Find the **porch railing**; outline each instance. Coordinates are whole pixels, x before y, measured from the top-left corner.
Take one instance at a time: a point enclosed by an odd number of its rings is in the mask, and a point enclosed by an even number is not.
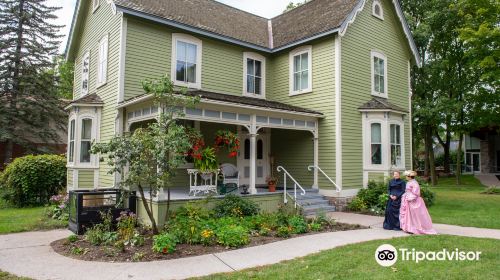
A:
[[[326,174],[319,166],[310,165],[309,167],[308,165],[308,171],[313,171],[311,170],[316,169],[324,175],[335,187],[337,192],[339,192],[341,191],[341,187],[338,186],[333,179]]]
[[[291,179],[294,184],[294,196],[292,197],[294,200],[294,207],[297,208],[297,186],[301,191],[301,195],[305,195],[306,193],[305,189],[299,184],[283,166],[279,166],[278,165],[277,170],[279,172],[283,171],[284,175],[283,183],[284,185],[284,204],[288,203],[287,195],[289,195],[287,191],[287,176]]]

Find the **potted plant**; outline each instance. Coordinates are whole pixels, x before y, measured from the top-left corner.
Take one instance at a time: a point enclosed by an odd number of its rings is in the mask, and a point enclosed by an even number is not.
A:
[[[273,175],[271,175],[266,178],[266,183],[268,184],[268,188],[269,192],[275,192],[276,190],[276,185],[278,181],[278,178]]]
[[[194,165],[196,169],[198,169],[203,180],[209,180],[212,175],[212,173],[218,169],[218,164],[214,148],[210,147],[205,147],[201,152],[199,157],[195,157],[194,160]]]
[[[226,148],[229,152],[228,156],[231,157],[236,157],[238,153],[239,147],[240,149],[240,142],[237,134],[227,130],[220,130],[216,132],[215,142],[215,146],[214,144],[215,149]]]

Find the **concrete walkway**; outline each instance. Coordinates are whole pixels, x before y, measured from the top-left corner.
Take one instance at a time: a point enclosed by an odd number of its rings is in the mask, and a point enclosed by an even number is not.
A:
[[[493,174],[476,174],[475,176],[481,183],[482,184],[489,187],[492,186],[496,186],[500,187],[500,180]]]
[[[81,261],[65,257],[54,252],[49,245],[52,241],[67,237],[72,233],[67,230],[58,230],[43,232],[33,232],[5,235],[0,235],[0,270],[6,271],[16,275],[39,279],[98,279],[102,280],[121,279],[179,279],[232,271],[272,264],[344,245],[366,241],[406,236],[404,232],[388,231],[381,229],[382,218],[357,214],[336,212],[330,214],[340,222],[365,225],[373,227],[368,229],[338,232],[324,233],[299,237],[259,246],[218,253],[172,260],[158,261],[142,263],[109,263]],[[478,237],[487,237],[500,239],[500,230],[492,230],[443,225],[436,225],[436,229],[441,233]]]

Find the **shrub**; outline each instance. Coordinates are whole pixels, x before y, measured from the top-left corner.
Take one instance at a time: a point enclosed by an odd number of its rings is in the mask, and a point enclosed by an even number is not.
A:
[[[100,212],[101,217],[103,222],[95,225],[91,228],[86,231],[85,235],[85,239],[93,245],[108,244],[112,244],[118,240],[118,234],[112,231],[112,215],[110,211],[106,212]]]
[[[53,219],[61,220],[66,222],[69,218],[69,206],[68,208],[69,201],[69,196],[66,194],[58,194],[60,195],[55,195],[50,198],[49,203],[50,201],[50,206],[49,206],[47,215]]]
[[[0,181],[0,186],[3,190],[4,199],[19,207],[34,205],[43,205],[48,203],[51,196],[55,195],[62,191],[66,185],[66,158],[59,155],[29,155],[23,157],[17,158],[6,167],[5,171],[1,174]]]
[[[187,204],[186,206],[179,208],[172,218],[168,223],[166,227],[168,231],[175,235],[180,243],[195,244],[202,243],[201,232],[207,228],[211,228],[210,223],[211,225],[210,216],[208,210],[195,206],[191,204]]]
[[[308,228],[307,223],[303,217],[301,216],[295,215],[297,216],[291,216],[288,220],[288,224],[291,228],[291,232],[295,234],[298,234],[307,232]]]
[[[133,212],[123,211],[122,211],[117,219],[117,226],[118,238],[123,241],[127,243],[128,242],[135,236],[135,228],[137,224],[137,217]]]
[[[173,235],[168,233],[163,233],[153,237],[153,244],[152,248],[154,252],[166,254],[174,252],[177,244],[178,242],[177,238]]]
[[[388,187],[388,182],[384,181],[374,182],[376,181],[369,181],[367,188],[363,188],[358,192],[357,197],[358,197],[364,201],[368,207],[379,206],[380,200],[380,195],[385,194],[388,192],[387,185]],[[385,203],[383,206],[385,209]]]
[[[427,207],[431,207],[434,203],[435,198],[435,194],[430,188],[428,183],[425,183],[420,185],[420,194],[424,201]]]
[[[367,209],[368,207],[364,200],[357,196],[348,204],[347,208],[352,211],[363,211]]]
[[[321,231],[322,227],[323,226],[319,223],[314,221],[308,224],[308,229],[311,231],[318,232],[316,231]]]
[[[248,231],[248,229],[243,226],[234,224],[227,224],[220,227],[218,227],[215,233],[217,241],[219,244],[230,247],[239,247],[248,244],[250,241]]]
[[[287,226],[282,226],[278,227],[276,232],[276,236],[286,238],[290,236],[292,232],[292,231],[291,227]]]
[[[226,195],[223,200],[217,203],[214,210],[217,217],[231,216],[234,217],[240,217],[256,215],[258,214],[260,210],[257,204],[251,200],[247,200],[235,195]]]
[[[74,242],[78,241],[78,236],[74,234],[73,234],[68,237],[68,241],[71,243],[75,243]]]

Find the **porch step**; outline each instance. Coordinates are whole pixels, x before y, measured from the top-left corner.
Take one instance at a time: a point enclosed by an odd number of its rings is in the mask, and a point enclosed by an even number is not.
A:
[[[329,204],[329,202],[324,196],[319,193],[317,189],[306,189],[306,195],[297,195],[297,204],[303,209],[303,214],[307,216],[314,215],[322,213],[333,212],[335,211],[335,207]]]

